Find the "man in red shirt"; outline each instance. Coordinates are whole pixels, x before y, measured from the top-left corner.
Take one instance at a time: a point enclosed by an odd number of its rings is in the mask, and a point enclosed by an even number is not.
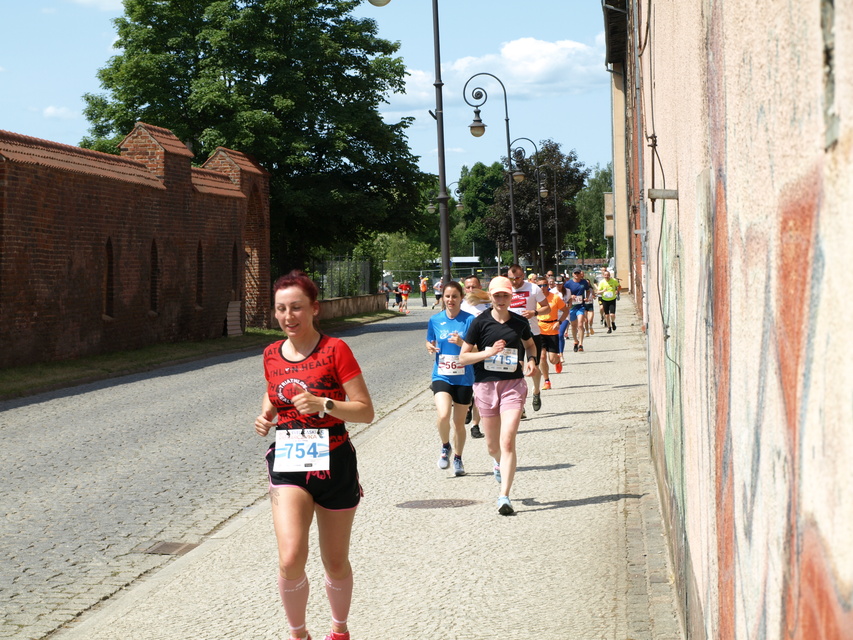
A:
[[[406,280],[398,286],[398,288],[402,296],[402,300],[399,308],[400,312],[404,312],[407,314],[409,313],[408,306],[408,301],[409,295],[412,290],[412,285]]]

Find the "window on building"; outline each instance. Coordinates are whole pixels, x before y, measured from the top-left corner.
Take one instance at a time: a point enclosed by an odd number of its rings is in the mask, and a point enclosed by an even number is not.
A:
[[[159,295],[161,271],[160,273],[158,250],[156,240],[152,240],[150,256],[150,283],[149,281],[150,291],[149,297],[150,305],[150,311],[155,313],[159,312]]]
[[[200,241],[197,248],[197,261],[196,284],[196,305],[200,307],[203,306],[204,290],[204,265],[203,248]]]
[[[234,300],[240,300],[239,273],[238,250],[236,241],[232,247],[231,274],[231,292],[232,290],[231,299]]]
[[[110,317],[114,317],[114,303],[115,281],[114,256],[113,248],[111,238],[108,238],[105,246],[106,267],[104,272],[103,295],[103,315]]]

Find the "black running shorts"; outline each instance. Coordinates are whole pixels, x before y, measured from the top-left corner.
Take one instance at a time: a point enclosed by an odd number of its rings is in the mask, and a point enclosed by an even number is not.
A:
[[[444,392],[450,394],[455,404],[470,405],[473,397],[473,386],[452,385],[442,380],[433,380],[431,386],[433,393]]]
[[[330,469],[326,471],[296,472],[273,472],[275,443],[273,442],[266,455],[270,486],[270,490],[279,487],[294,486],[306,490],[313,498],[317,505],[330,510],[345,510],[354,508],[358,505],[363,494],[358,477],[356,452],[351,442],[348,440],[330,451]]]

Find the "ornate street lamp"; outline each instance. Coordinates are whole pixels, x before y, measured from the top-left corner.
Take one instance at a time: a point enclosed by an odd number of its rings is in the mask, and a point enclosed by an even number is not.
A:
[[[553,175],[554,209],[555,241],[556,272],[560,272],[561,260],[560,239],[558,229],[558,207],[557,168],[549,165],[541,165],[541,167],[548,167],[552,169]],[[548,197],[549,191],[544,182],[540,188],[540,194],[543,199]]]
[[[522,181],[524,177],[522,172],[513,170],[507,98],[506,88],[500,79],[491,73],[481,72],[472,76],[467,80],[463,89],[463,98],[468,105],[474,107],[474,119],[469,128],[472,135],[476,137],[482,136],[485,132],[486,125],[481,120],[479,107],[486,103],[488,97],[487,93],[483,88],[477,87],[471,93],[471,101],[468,97],[468,85],[475,78],[481,76],[489,76],[499,83],[503,91],[504,99],[508,172],[511,177],[509,181],[509,190],[512,250],[514,263],[518,265],[518,234],[515,221],[514,204],[514,194],[513,183]]]
[[[463,192],[458,188],[457,188],[452,191],[456,197],[457,202],[456,207],[457,210],[460,211],[464,210],[464,205],[462,201],[464,196]],[[436,208],[433,200],[427,207],[427,211],[431,214],[435,212]],[[458,182],[454,182],[446,186],[448,191],[449,191],[452,186],[458,184]]]
[[[541,166],[537,165],[535,170],[538,189],[537,205],[540,241],[539,250],[539,259],[540,273],[545,273],[545,260],[544,255],[545,251],[542,212],[542,191],[544,190],[547,197],[547,192],[541,179],[539,170]],[[515,145],[518,141],[525,141],[529,142],[533,145],[535,162],[539,162],[539,151],[535,141],[525,137],[521,137],[512,141],[511,145]],[[524,148],[520,146],[511,150],[517,158],[524,159],[526,155]]]
[[[433,18],[435,79],[436,110],[431,114],[436,121],[437,132],[439,192],[436,198],[438,203],[440,226],[440,236],[442,271],[445,283],[450,281],[449,215],[447,204],[449,197],[447,193],[443,109],[442,83],[441,74],[438,0],[432,0]],[[368,0],[372,5],[380,7],[387,5],[391,0]]]

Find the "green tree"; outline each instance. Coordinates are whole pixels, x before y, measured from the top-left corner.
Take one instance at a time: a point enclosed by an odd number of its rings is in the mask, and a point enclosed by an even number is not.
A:
[[[429,268],[439,257],[439,253],[429,244],[413,239],[402,233],[389,234],[386,262],[386,270],[391,271],[396,279],[401,281],[405,279],[411,280],[416,276]]]
[[[544,140],[539,143],[539,154],[514,158],[513,166],[525,173],[525,181],[513,184],[513,197],[519,255],[526,255],[537,265],[540,242],[539,208],[540,204],[540,185],[536,179],[536,168],[540,167],[540,181],[549,189],[549,195],[541,200],[543,240],[545,248],[546,268],[566,232],[575,231],[578,223],[574,202],[575,196],[583,187],[589,171],[578,159],[575,149],[566,154],[561,151],[561,145],[551,140]],[[484,219],[484,224],[489,230],[489,237],[501,243],[502,248],[511,247],[511,226],[508,179],[504,176],[495,192],[494,201]],[[505,176],[506,158],[503,165],[496,163]]]
[[[484,264],[492,264],[497,253],[495,239],[491,234],[491,230],[486,221],[494,204],[496,192],[505,181],[504,171],[500,163],[496,162],[488,166],[478,161],[470,168],[463,166],[459,180],[459,189],[462,195],[463,208],[454,231],[456,245],[462,254],[467,255],[474,245]]]
[[[592,168],[592,173],[583,189],[578,192],[574,199],[574,203],[577,214],[577,223],[575,228],[570,230],[571,240],[577,248],[579,258],[596,257],[605,257],[607,245],[604,236],[604,193],[612,191],[612,164],[608,163],[607,167],[601,168],[599,164]]]
[[[101,148],[108,141],[122,138],[138,120],[169,128],[203,161],[219,145],[252,154],[271,174],[271,222],[272,250],[278,272],[303,264],[314,249],[350,247],[375,228],[390,232],[418,227],[417,207],[425,177],[419,170],[405,138],[411,117],[392,124],[383,122],[378,108],[390,91],[403,91],[405,70],[402,60],[394,55],[399,45],[377,37],[376,22],[351,16],[359,0],[124,0],[125,14],[116,20],[118,53],[97,73],[105,94],[85,94],[85,114],[92,126],[84,145]]]

